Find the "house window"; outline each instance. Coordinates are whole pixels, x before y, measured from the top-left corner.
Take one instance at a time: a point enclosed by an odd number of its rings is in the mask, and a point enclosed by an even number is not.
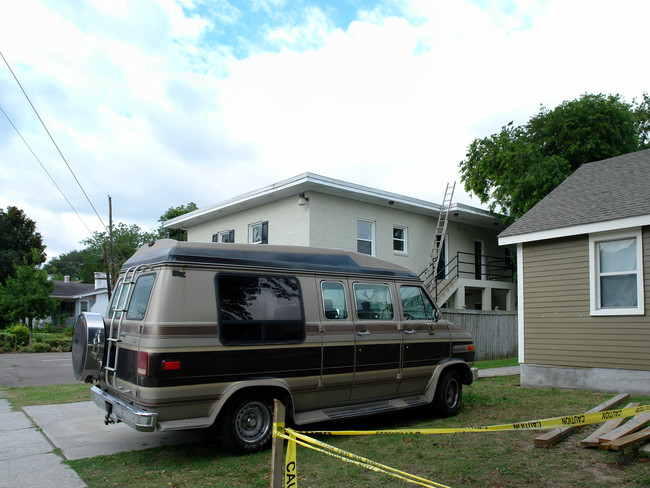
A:
[[[249,226],[249,243],[256,244],[268,244],[268,221],[255,223]]]
[[[218,232],[217,234],[212,234],[212,242],[231,243],[235,243],[235,233],[234,229]]]
[[[357,227],[357,252],[370,255],[374,255],[374,221],[358,220]]]
[[[641,230],[636,230],[631,232],[611,234],[601,234],[590,236],[589,241],[590,273],[590,307],[591,315],[635,315],[644,313],[643,292],[643,264]]]
[[[407,253],[407,228],[400,226],[393,226],[393,250],[398,253]]]

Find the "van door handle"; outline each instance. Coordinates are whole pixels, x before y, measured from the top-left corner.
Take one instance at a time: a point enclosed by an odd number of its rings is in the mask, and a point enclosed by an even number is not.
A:
[[[417,332],[413,329],[407,329],[403,331],[405,332],[403,333],[408,334],[414,334]]]
[[[361,331],[357,331],[357,335],[360,336],[368,336],[370,335],[370,331],[366,329],[367,330]]]

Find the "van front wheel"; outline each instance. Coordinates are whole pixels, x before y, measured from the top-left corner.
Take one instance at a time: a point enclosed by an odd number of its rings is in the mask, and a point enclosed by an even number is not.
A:
[[[460,409],[462,398],[462,385],[459,373],[454,370],[446,370],[441,376],[437,385],[435,397],[433,402],[433,406],[437,414],[443,417],[448,417],[456,415]]]
[[[221,423],[221,431],[224,447],[229,451],[235,454],[242,454],[255,453],[269,448],[271,444],[273,424],[273,401],[270,397],[263,395],[258,396],[242,395],[229,401],[225,408]]]

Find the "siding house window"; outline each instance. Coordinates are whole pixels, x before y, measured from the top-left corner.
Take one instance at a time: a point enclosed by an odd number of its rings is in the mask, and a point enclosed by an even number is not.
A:
[[[623,233],[591,235],[589,241],[590,271],[590,309],[591,315],[636,315],[644,313],[643,292],[643,263],[641,230]]]
[[[231,230],[222,231],[216,234],[212,234],[212,242],[231,243],[235,243],[235,233],[234,229],[229,229]]]
[[[264,221],[249,225],[249,243],[256,244],[268,244],[268,221]]]
[[[393,226],[393,250],[397,253],[407,253],[407,228],[400,226]]]
[[[358,220],[357,225],[357,252],[370,255],[374,255],[375,250],[374,247],[374,221]]]

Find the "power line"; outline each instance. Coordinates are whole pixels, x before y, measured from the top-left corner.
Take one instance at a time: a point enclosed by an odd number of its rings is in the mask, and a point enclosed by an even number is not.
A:
[[[49,131],[32,102],[6,59],[0,50],[0,55],[4,61],[15,80],[29,103],[58,152],[84,195],[86,199],[92,208],[105,230],[108,232],[107,228],[95,207],[67,161],[65,157]]]
[[[93,233],[83,219],[58,185],[52,176],[45,167],[23,136],[4,110],[0,106],[0,110],[29,150],[45,172],[59,191],[68,204],[86,228],[91,236]]]

